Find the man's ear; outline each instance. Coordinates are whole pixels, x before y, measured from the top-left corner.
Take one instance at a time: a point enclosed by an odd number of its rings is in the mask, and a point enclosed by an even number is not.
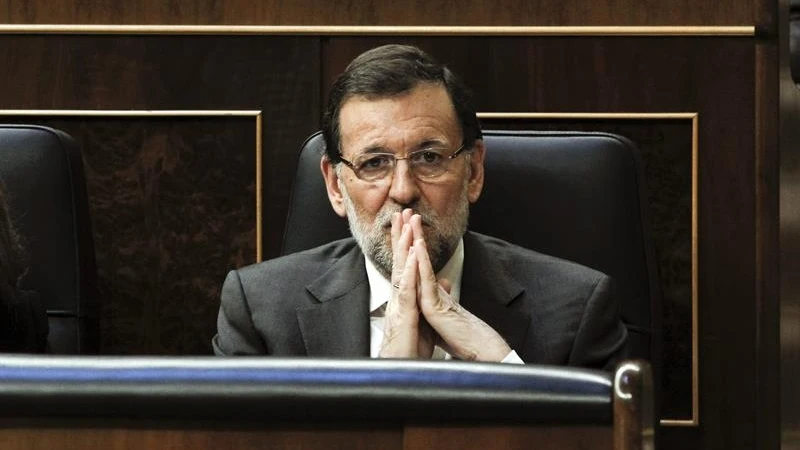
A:
[[[469,159],[470,171],[467,188],[468,192],[468,199],[470,203],[475,203],[479,198],[481,194],[484,182],[484,172],[485,146],[482,139],[475,140]]]
[[[346,217],[346,210],[343,197],[339,183],[339,178],[336,172],[335,166],[325,154],[321,159],[320,166],[325,183],[329,200],[335,212],[342,217]]]

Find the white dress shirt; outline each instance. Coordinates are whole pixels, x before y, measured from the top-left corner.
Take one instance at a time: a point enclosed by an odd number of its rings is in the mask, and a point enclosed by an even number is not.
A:
[[[366,271],[370,288],[370,357],[375,358],[379,357],[381,347],[383,342],[384,334],[383,324],[386,304],[393,294],[393,288],[390,281],[383,277],[369,258],[365,256]],[[448,279],[451,284],[450,296],[457,304],[460,299],[461,284],[464,258],[464,246],[462,238],[450,259],[437,274],[437,279]],[[501,362],[506,363],[525,364],[513,349]],[[431,359],[452,359],[451,355],[436,345]]]

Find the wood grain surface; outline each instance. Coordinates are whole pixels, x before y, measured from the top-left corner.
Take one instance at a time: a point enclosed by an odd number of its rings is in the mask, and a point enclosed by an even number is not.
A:
[[[701,1],[679,0],[646,1],[628,0],[542,0],[538,1],[510,0],[487,2],[480,0],[449,0],[386,2],[375,0],[347,0],[332,2],[321,0],[304,0],[293,2],[270,0],[255,2],[244,0],[231,0],[224,2],[209,0],[166,1],[150,0],[123,2],[112,0],[66,0],[55,2],[44,0],[1,0],[8,5],[0,11],[0,21],[10,23],[46,24],[161,24],[268,25],[472,25],[502,26],[635,25],[752,25],[754,21],[753,2],[749,0],[709,0]]]
[[[701,428],[671,428],[661,431],[661,448],[757,448],[775,441],[777,338],[777,237],[776,74],[777,26],[771,1],[666,1],[579,0],[487,3],[478,0],[425,2],[256,2],[232,1],[155,2],[0,0],[0,23],[127,24],[468,25],[758,25],[759,33],[755,38],[469,37],[167,36],[0,35],[0,109],[256,109],[264,111],[264,256],[276,256],[282,235],[296,152],[303,139],[319,127],[319,115],[332,79],[357,53],[383,42],[417,43],[451,66],[474,89],[479,110],[489,112],[691,112],[699,113],[698,206]],[[114,352],[191,353],[207,351],[196,346],[174,347],[148,336],[143,343],[129,335],[120,341]],[[131,278],[142,284],[154,276],[152,265],[137,265]],[[102,270],[134,262],[134,255],[124,255],[125,261],[98,260]],[[108,165],[117,157],[109,144],[95,155]],[[161,301],[156,295],[141,300],[153,307]],[[219,245],[235,246],[234,236],[226,236]],[[173,232],[175,224],[161,222],[162,231]],[[141,330],[157,336],[164,330]],[[103,211],[122,207],[117,202]],[[130,288],[118,284],[117,293]]]

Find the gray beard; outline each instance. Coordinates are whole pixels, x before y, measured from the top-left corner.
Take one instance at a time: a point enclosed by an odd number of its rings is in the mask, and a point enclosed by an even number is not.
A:
[[[386,203],[377,214],[372,225],[368,224],[362,217],[363,211],[352,202],[343,183],[340,184],[351,234],[365,255],[370,259],[381,274],[387,279],[391,279],[393,260],[393,254],[391,246],[391,217],[393,213],[401,211],[408,206],[421,216],[423,224],[427,225],[423,229],[430,259],[434,272],[440,271],[451,257],[467,228],[469,204],[465,182],[462,194],[458,200],[443,217],[439,217],[435,212],[420,203],[404,206],[394,203]]]

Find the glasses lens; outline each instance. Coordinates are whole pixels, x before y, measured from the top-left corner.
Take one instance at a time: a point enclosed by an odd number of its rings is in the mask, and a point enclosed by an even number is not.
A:
[[[407,158],[398,158],[407,160],[411,171],[416,177],[428,179],[440,176],[446,172],[451,158],[447,156],[446,148],[427,148],[408,154]],[[357,177],[366,181],[376,181],[389,177],[393,172],[398,159],[392,153],[366,153],[358,156],[353,160],[352,167]]]
[[[394,165],[394,156],[390,154],[364,154],[356,158],[353,162],[356,174],[359,178],[368,181],[372,181],[384,178],[391,173]]]
[[[444,154],[443,150],[435,149],[424,149],[410,154],[408,158],[412,169],[415,175],[425,178],[429,178],[438,176],[446,172],[448,159]]]

